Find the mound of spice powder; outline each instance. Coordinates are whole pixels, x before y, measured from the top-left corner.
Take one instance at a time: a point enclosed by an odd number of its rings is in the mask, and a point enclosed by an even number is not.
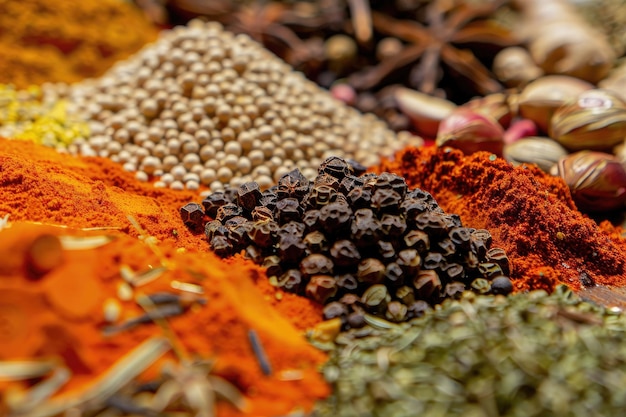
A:
[[[74,157],[57,153],[54,149],[24,141],[0,139],[0,218],[7,216],[12,221],[27,221],[81,228],[113,227],[132,236],[138,236],[138,231],[131,226],[127,216],[131,216],[139,223],[146,233],[161,242],[171,244],[192,252],[206,251],[206,242],[203,234],[194,235],[184,225],[178,213],[179,207],[195,197],[195,193],[154,188],[150,185],[137,181],[131,173],[126,172],[118,165],[106,158],[88,157]],[[269,302],[301,329],[315,325],[321,318],[321,308],[311,301],[289,293],[284,293],[268,284],[265,274],[261,273],[255,283]],[[233,263],[243,262],[239,259],[232,259]]]
[[[8,223],[0,233],[0,312],[3,321],[0,327],[0,359],[5,367],[18,360],[54,361],[49,377],[51,381],[63,374],[51,372],[62,365],[71,372],[69,379],[54,390],[51,399],[15,396],[16,390],[32,388],[33,380],[13,383],[0,380],[1,414],[7,406],[18,415],[57,415],[70,408],[87,413],[99,412],[114,393],[123,388],[129,405],[136,404],[135,395],[142,391],[144,399],[141,405],[157,412],[194,411],[194,404],[173,402],[161,404],[166,384],[182,392],[204,389],[203,396],[210,393],[208,374],[218,377],[222,388],[226,381],[244,396],[243,414],[220,399],[217,416],[248,415],[283,415],[297,408],[310,408],[314,401],[328,395],[328,389],[317,369],[326,357],[306,342],[301,333],[263,299],[253,282],[262,271],[248,262],[226,263],[213,254],[185,253],[166,243],[156,245],[147,238],[138,239],[116,231],[87,231],[21,222]],[[169,333],[153,322],[155,317],[168,323],[171,345],[162,344],[161,353],[145,355],[144,347],[164,339]],[[131,352],[143,352],[144,359],[134,361],[119,372],[110,371]],[[210,370],[198,367],[195,374],[183,374],[199,360],[214,361]],[[123,381],[129,373],[139,377],[129,388]],[[166,373],[166,361],[174,364],[174,380]],[[152,391],[139,388],[144,381],[151,383]],[[205,413],[196,415],[212,415],[213,405]]]
[[[10,83],[19,88],[25,88],[33,84],[40,84],[48,82],[64,82],[71,83],[86,78],[98,76],[117,61],[126,57],[157,37],[157,31],[138,9],[127,2],[116,0],[88,0],[84,1],[62,0],[55,1],[33,0],[16,1],[8,0],[0,0],[0,83]]]
[[[597,284],[626,285],[626,242],[608,222],[599,225],[577,211],[566,184],[560,179],[550,176],[531,166],[514,167],[505,161],[485,152],[465,156],[459,151],[448,148],[409,148],[396,155],[396,160],[383,162],[375,171],[388,171],[403,176],[411,187],[419,187],[431,193],[444,210],[459,214],[464,224],[471,227],[489,229],[493,237],[493,244],[504,249],[508,254],[511,265],[511,277],[517,290],[542,289],[552,291],[558,283],[564,283],[576,290]]]

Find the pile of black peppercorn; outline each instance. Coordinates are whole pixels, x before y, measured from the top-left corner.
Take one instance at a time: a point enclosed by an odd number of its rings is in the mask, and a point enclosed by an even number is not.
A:
[[[364,313],[381,316],[395,323],[419,316],[431,305],[449,297],[458,297],[466,288],[482,293],[506,294],[512,291],[508,259],[503,249],[490,247],[492,239],[488,230],[464,227],[458,215],[445,213],[430,194],[420,189],[409,190],[404,178],[388,173],[364,173],[362,166],[332,156],[323,162],[314,181],[309,181],[296,169],[283,176],[276,185],[263,192],[255,182],[244,183],[239,189],[228,189],[210,194],[200,204],[190,203],[181,208],[181,215],[188,227],[203,228],[212,251],[225,258],[243,250],[246,257],[267,268],[267,276],[284,290],[303,295],[325,305],[324,314],[326,319],[341,317],[345,328],[364,326]],[[205,215],[214,220],[204,224]]]

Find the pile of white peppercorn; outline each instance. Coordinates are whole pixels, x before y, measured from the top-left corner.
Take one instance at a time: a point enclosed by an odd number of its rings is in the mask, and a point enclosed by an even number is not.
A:
[[[158,40],[127,60],[119,63],[101,78],[85,81],[71,86],[57,85],[43,86],[48,100],[66,97],[70,101],[69,111],[80,115],[90,123],[91,137],[68,146],[67,151],[74,154],[105,156],[122,164],[127,171],[135,172],[138,179],[144,181],[156,179],[155,186],[176,189],[198,189],[201,183],[214,191],[255,181],[265,190],[287,172],[298,167],[307,178],[315,178],[317,166],[327,157],[333,155],[351,159],[368,166],[419,140],[407,133],[396,135],[372,115],[363,115],[343,104],[248,37],[227,32],[216,22],[191,21],[188,25],[164,31]]]

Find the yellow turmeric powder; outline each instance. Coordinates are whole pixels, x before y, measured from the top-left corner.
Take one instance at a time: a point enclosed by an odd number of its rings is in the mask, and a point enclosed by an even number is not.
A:
[[[157,29],[150,24],[140,11],[128,2],[117,0],[87,0],[83,1],[65,0],[50,1],[42,0],[0,0],[0,83],[13,84],[19,88],[24,88],[32,84],[40,84],[46,82],[74,82],[84,78],[95,77],[101,74],[115,62],[135,52],[145,44],[155,39],[157,35]]]

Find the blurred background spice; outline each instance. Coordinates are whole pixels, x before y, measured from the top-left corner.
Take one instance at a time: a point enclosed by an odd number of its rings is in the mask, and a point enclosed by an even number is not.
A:
[[[136,7],[124,1],[116,0],[87,0],[83,1],[61,0],[52,2],[43,0],[26,0],[22,1],[0,0],[0,83],[12,84],[18,88],[25,88],[30,85],[51,82],[72,82],[100,75],[117,61],[123,59],[157,37],[157,29]]]

